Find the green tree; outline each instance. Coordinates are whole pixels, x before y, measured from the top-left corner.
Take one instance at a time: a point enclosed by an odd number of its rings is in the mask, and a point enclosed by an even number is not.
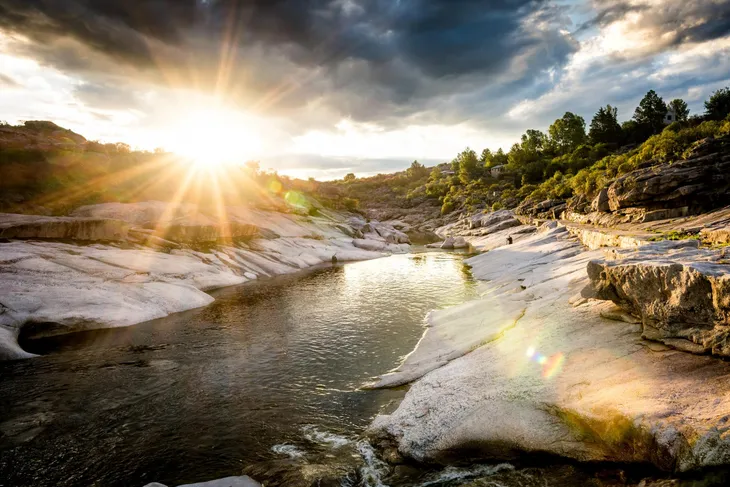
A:
[[[426,176],[428,173],[428,169],[422,164],[417,161],[413,161],[411,165],[406,172],[408,178],[413,179],[419,179]]]
[[[634,114],[634,120],[640,125],[647,127],[651,134],[656,134],[662,131],[664,127],[664,121],[667,111],[667,106],[663,100],[654,90],[650,90],[641,101]]]
[[[672,121],[685,122],[687,121],[689,114],[689,110],[687,104],[684,100],[680,99],[675,99],[668,103],[668,109],[675,112],[676,119]]]
[[[585,143],[586,139],[585,128],[585,121],[582,117],[567,111],[562,117],[556,120],[549,128],[549,135],[552,143],[560,154],[563,154],[571,152],[580,145]]]
[[[714,92],[709,99],[704,104],[706,111],[706,118],[713,120],[724,120],[730,113],[730,87],[725,87]]]
[[[601,107],[594,116],[591,122],[589,134],[590,141],[594,144],[602,143],[609,144],[621,144],[622,131],[617,119],[617,108],[608,105],[605,107]]]
[[[356,180],[356,175],[355,177],[354,173],[349,173],[342,179],[346,182],[351,182],[355,180]]]
[[[521,147],[531,158],[538,155],[546,148],[548,141],[548,137],[541,131],[532,129],[528,129],[525,134],[522,135],[521,140]]]
[[[456,161],[459,168],[458,176],[462,184],[467,184],[471,181],[480,177],[483,165],[479,163],[479,160],[475,152],[471,149],[467,148],[458,155],[455,161]]]
[[[508,163],[508,159],[507,154],[505,154],[502,148],[499,148],[493,155],[493,159],[492,157],[493,162],[492,167],[499,165],[503,165]]]
[[[490,149],[486,148],[482,151],[479,161],[480,162],[486,167],[491,167],[492,163],[493,155]]]

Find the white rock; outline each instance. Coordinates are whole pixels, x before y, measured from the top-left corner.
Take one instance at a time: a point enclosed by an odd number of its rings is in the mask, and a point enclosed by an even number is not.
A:
[[[247,476],[239,476],[233,477],[234,476],[203,482],[191,484],[185,484],[177,487],[262,487],[259,483]],[[143,486],[146,487],[167,487],[163,484],[155,482]]]
[[[399,369],[381,379],[381,385],[398,385],[420,376],[394,414],[376,417],[369,434],[392,438],[401,454],[423,461],[447,461],[465,452],[473,458],[477,445],[484,458],[508,458],[519,452],[550,453],[582,461],[650,462],[663,469],[681,471],[730,463],[730,437],[725,433],[730,412],[730,364],[717,359],[648,346],[635,325],[602,318],[600,313],[613,309],[612,302],[588,301],[574,308],[568,300],[587,284],[586,265],[601,255],[601,251],[587,251],[563,228],[552,228],[467,260],[475,277],[485,280],[482,299],[432,314],[425,336]]]
[[[391,253],[408,252],[409,246],[394,239],[390,244],[378,234],[376,240],[351,239],[335,219],[315,218],[237,207],[228,209],[228,217],[243,225],[255,225],[282,236],[274,239],[256,239],[240,245],[220,245],[208,252],[176,248],[167,253],[139,245],[127,249],[106,245],[78,245],[48,241],[12,241],[0,244],[0,323],[0,359],[16,359],[31,356],[17,345],[19,330],[28,322],[54,324],[45,332],[54,334],[99,328],[127,326],[209,304],[214,299],[204,291],[246,282],[261,276],[271,276],[291,273],[309,267],[331,262],[334,255],[341,262],[371,259]],[[76,213],[80,216],[92,218],[114,218],[138,225],[147,225],[167,219],[202,220],[209,217],[199,214],[195,205],[179,205],[170,210],[165,203],[148,202],[128,205],[115,203],[81,208]],[[374,222],[385,233],[390,227]]]

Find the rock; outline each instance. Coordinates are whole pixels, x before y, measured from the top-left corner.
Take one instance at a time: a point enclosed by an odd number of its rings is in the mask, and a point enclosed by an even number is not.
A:
[[[453,248],[456,249],[461,249],[468,248],[470,244],[466,241],[464,237],[456,237],[453,242]]]
[[[112,214],[126,218],[129,222],[93,217],[70,217],[60,221],[96,221],[113,222],[112,228],[142,224],[130,229],[126,246],[116,246],[100,244],[84,245],[68,242],[10,240],[0,245],[0,360],[27,358],[32,356],[18,346],[19,333],[31,338],[94,329],[127,326],[209,304],[214,299],[205,291],[242,283],[259,277],[285,274],[332,261],[335,254],[338,263],[382,257],[384,252],[408,252],[408,244],[388,244],[383,240],[351,240],[342,227],[342,220],[320,219],[245,208],[227,208],[229,218],[277,235],[274,239],[252,238],[243,242],[223,241],[204,247],[205,251],[198,251],[160,237],[156,228],[141,227],[167,221],[165,215],[178,213],[178,218],[195,220],[194,207],[164,209],[156,201],[143,204],[88,207],[81,214]],[[92,226],[93,231],[71,233],[74,238],[100,238],[101,230]],[[10,216],[4,221],[27,222],[29,216]],[[40,224],[33,228],[43,230],[45,236],[51,236]],[[30,217],[33,222],[47,217]]]
[[[366,250],[371,251],[382,252],[386,250],[387,244],[384,242],[375,240],[367,239],[353,239],[352,243],[355,247]]]
[[[454,249],[455,239],[454,237],[449,237],[442,243],[440,248],[443,249],[449,250]]]
[[[177,487],[262,487],[259,483],[247,476],[237,476],[233,477],[228,477],[204,482],[181,485]],[[143,486],[146,487],[167,487],[163,484],[155,482]]]
[[[674,347],[694,353],[709,353],[722,356],[730,356],[730,266],[714,263],[714,251],[697,248],[696,241],[676,242],[666,241],[653,243],[634,252],[589,262],[587,269],[593,291],[596,298],[612,301],[635,316],[639,316],[644,326],[646,338],[657,340]],[[678,338],[690,343],[677,342]]]
[[[567,203],[563,200],[551,199],[536,203],[534,201],[527,199],[522,202],[515,210],[515,214],[522,216],[526,216],[534,218],[559,218],[561,213],[567,209]]]
[[[727,192],[730,187],[730,135],[715,139],[707,139],[701,142],[688,159],[674,162],[655,165],[635,170],[615,180],[608,188],[608,194],[610,210],[615,211],[631,207],[643,207],[649,210],[687,207],[691,215],[701,211],[712,209],[727,203]]]
[[[129,229],[129,225],[123,221],[103,218],[86,218],[56,217],[0,213],[0,238],[7,239],[48,239],[98,241],[120,241],[126,239]]]
[[[609,203],[608,189],[602,188],[591,204],[591,210],[598,212],[609,212],[611,209]]]
[[[725,245],[730,244],[730,226],[724,226],[726,227],[714,228],[705,228],[701,230],[700,235],[701,240],[706,244],[713,245]]]
[[[426,333],[415,350],[394,373],[383,378],[390,385],[416,380],[395,412],[377,417],[367,432],[376,441],[394,441],[400,454],[419,461],[438,462],[513,459],[526,454],[553,454],[581,461],[649,463],[668,471],[684,471],[730,463],[730,438],[724,433],[730,412],[730,362],[649,345],[634,325],[600,318],[613,304],[592,299],[575,308],[567,301],[589,282],[585,267],[602,256],[601,250],[587,251],[563,228],[552,228],[467,260],[476,278],[487,281],[479,299],[432,313]],[[695,252],[699,249],[675,248],[673,253]]]

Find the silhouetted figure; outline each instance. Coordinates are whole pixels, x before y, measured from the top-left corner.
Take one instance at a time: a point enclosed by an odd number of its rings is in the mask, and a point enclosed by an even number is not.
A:
[[[513,239],[511,235],[510,234],[507,238],[507,244],[510,245],[513,243]]]
[[[338,260],[336,256],[337,255],[333,255],[331,260],[332,264],[337,264]]]

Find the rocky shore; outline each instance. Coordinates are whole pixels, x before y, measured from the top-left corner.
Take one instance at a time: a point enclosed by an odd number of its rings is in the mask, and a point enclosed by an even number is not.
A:
[[[730,364],[712,355],[726,356],[730,284],[730,266],[723,247],[703,245],[695,238],[670,239],[682,228],[725,229],[727,208],[709,215],[661,221],[661,231],[639,226],[614,230],[566,221],[542,222],[504,212],[466,217],[436,231],[443,237],[463,238],[482,253],[466,261],[481,284],[481,299],[431,313],[423,339],[397,370],[380,378],[370,387],[388,387],[413,383],[396,412],[376,417],[367,434],[394,459],[405,457],[419,461],[442,463],[512,459],[527,455],[551,454],[579,461],[648,464],[672,473],[730,464]],[[512,236],[514,244],[505,246],[506,236]]]
[[[391,253],[409,251],[408,236],[389,225],[322,209],[314,216],[245,207],[228,207],[221,211],[207,212],[191,204],[172,205],[155,201],[130,204],[110,203],[79,208],[67,217],[7,214],[0,214],[0,288],[4,289],[0,301],[0,360],[32,357],[18,345],[18,336],[39,337],[92,329],[127,326],[209,304],[213,299],[206,291],[266,277],[289,273],[325,263],[372,259]]]

